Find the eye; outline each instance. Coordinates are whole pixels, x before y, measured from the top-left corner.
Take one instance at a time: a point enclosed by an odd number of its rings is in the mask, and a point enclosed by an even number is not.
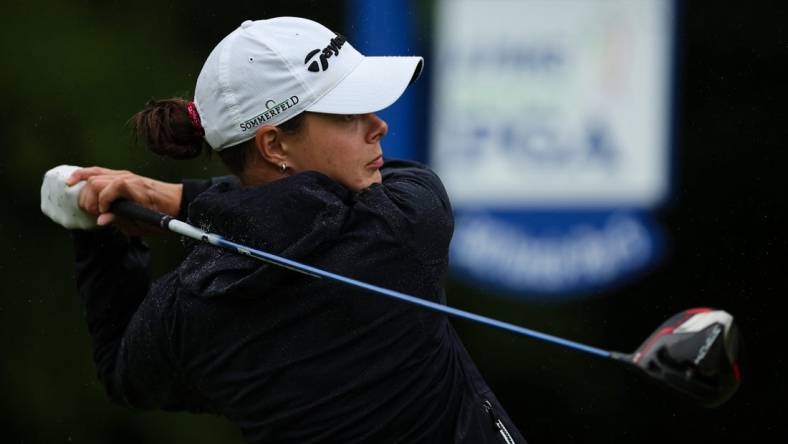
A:
[[[346,122],[350,122],[357,119],[360,115],[358,114],[348,114],[344,115],[341,115],[341,119]]]

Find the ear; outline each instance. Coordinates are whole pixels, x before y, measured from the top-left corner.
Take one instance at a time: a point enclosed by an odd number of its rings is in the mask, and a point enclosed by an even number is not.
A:
[[[286,149],[282,143],[283,134],[280,129],[270,125],[261,126],[256,132],[255,137],[255,142],[256,148],[261,157],[267,162],[278,168],[280,164],[287,163],[287,156]]]

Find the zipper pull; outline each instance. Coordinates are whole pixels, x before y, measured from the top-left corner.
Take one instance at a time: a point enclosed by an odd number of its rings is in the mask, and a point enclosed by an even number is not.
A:
[[[500,418],[496,413],[490,401],[486,399],[483,402],[483,408],[490,416],[494,427],[498,430],[500,434],[503,438],[506,444],[516,444],[514,440],[508,431]]]

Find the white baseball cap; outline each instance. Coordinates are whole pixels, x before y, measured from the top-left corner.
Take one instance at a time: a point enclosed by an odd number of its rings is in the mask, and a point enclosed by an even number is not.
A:
[[[340,36],[317,22],[297,17],[281,17],[265,20],[245,21],[218,44],[207,59],[196,82],[194,105],[205,133],[205,139],[216,152],[254,138],[256,129],[263,125],[278,125],[305,111],[335,114],[361,114],[379,111],[395,102],[402,94],[408,85],[419,76],[423,63],[422,57],[367,57],[356,50]]]

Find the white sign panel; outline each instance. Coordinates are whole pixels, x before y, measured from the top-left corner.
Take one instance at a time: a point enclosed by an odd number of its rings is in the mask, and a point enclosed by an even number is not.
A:
[[[669,120],[672,37],[672,2],[660,0],[564,0],[560,1],[512,0],[444,0],[438,6],[434,71],[433,120],[431,163],[440,175],[457,207],[527,208],[652,207],[665,197],[669,184]]]

